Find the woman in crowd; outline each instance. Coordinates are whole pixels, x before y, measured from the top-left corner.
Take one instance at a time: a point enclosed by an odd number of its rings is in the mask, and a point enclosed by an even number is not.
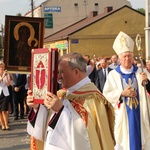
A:
[[[9,95],[8,86],[10,85],[10,81],[9,76],[5,70],[4,72],[5,66],[5,65],[1,60],[0,62],[0,120],[2,128],[2,130],[9,130],[8,121],[8,115],[9,99]]]

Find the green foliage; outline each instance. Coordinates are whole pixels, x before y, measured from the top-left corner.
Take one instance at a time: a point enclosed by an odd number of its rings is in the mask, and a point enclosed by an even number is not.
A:
[[[142,13],[145,14],[145,9],[143,8],[139,8],[136,10]]]
[[[21,15],[23,14],[20,13],[16,14],[16,16],[23,16]]]

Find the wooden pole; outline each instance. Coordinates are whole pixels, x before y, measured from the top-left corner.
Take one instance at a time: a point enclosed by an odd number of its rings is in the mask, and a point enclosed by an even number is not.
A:
[[[34,8],[33,0],[31,0],[31,13],[33,18],[34,16],[34,11],[33,6]]]

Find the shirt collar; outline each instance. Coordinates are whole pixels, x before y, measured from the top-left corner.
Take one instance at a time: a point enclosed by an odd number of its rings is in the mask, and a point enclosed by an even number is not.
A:
[[[88,78],[90,77],[86,77],[84,78],[80,81],[71,87],[67,89],[66,93],[66,97],[67,96],[78,89],[86,84],[90,83],[92,81]]]
[[[132,64],[132,67],[129,69],[127,71],[125,68],[124,70],[120,64],[115,70],[119,73],[122,74],[126,74],[135,73],[138,69],[138,67],[136,65]],[[122,68],[122,70],[120,69]]]
[[[131,74],[133,71],[133,66],[129,69],[125,69],[121,66],[120,65],[120,69],[122,73],[127,74]]]
[[[132,67],[131,70],[132,68],[132,73],[130,69],[127,71],[127,73],[123,70],[125,69],[121,70],[121,68],[122,68],[120,64],[116,69],[115,69],[118,73],[123,74],[135,73],[138,69],[138,67],[136,65],[132,64],[133,69]]]

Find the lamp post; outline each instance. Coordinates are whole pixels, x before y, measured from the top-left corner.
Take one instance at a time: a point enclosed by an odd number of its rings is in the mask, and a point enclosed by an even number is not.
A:
[[[150,0],[146,0],[145,9],[145,40],[146,54],[146,60],[150,59],[150,41],[149,43],[150,39]]]

